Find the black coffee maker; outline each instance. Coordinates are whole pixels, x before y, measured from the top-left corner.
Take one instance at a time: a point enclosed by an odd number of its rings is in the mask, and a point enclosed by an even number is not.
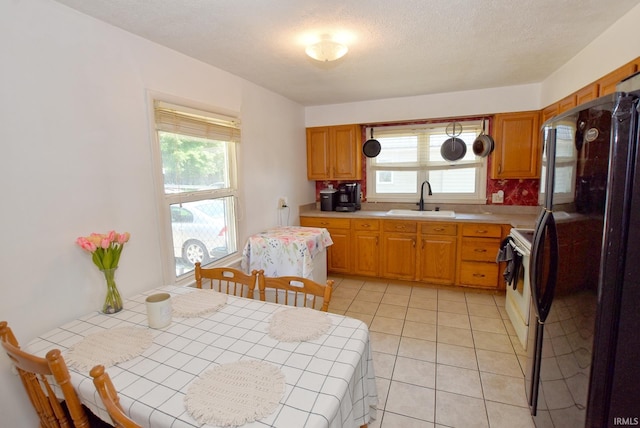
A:
[[[361,209],[361,199],[360,195],[361,191],[361,185],[358,183],[343,183],[338,185],[338,200],[336,206],[336,211],[347,212],[353,212]]]

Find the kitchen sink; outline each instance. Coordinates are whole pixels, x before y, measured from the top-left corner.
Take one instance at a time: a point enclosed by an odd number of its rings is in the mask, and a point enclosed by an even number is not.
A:
[[[455,212],[450,210],[428,211],[407,210],[399,209],[394,209],[387,212],[386,215],[393,216],[421,217],[428,218],[455,218]]]

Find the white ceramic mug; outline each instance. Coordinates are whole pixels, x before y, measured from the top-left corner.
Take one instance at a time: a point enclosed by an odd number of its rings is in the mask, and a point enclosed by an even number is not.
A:
[[[151,295],[146,298],[146,303],[147,315],[149,327],[156,329],[164,328],[170,324],[172,319],[172,309],[171,305],[170,294],[166,293],[159,293]]]

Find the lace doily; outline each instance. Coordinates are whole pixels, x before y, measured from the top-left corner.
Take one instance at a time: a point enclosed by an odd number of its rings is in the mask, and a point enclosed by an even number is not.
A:
[[[147,329],[132,327],[120,327],[88,335],[82,340],[71,347],[65,356],[65,361],[76,368],[83,371],[89,371],[96,365],[101,364],[108,368],[115,364],[129,360],[139,355],[152,345],[153,339],[152,333]]]
[[[172,297],[172,310],[173,316],[180,317],[198,317],[218,310],[226,304],[228,295],[213,290],[197,289],[189,293]]]
[[[206,372],[189,386],[185,399],[185,403],[188,413],[201,424],[207,424],[223,426],[237,426],[260,419],[272,413],[277,407],[284,394],[285,386],[285,377],[278,367],[262,361],[240,361],[232,363],[221,365]]]
[[[275,313],[271,318],[269,326],[269,336],[277,340],[285,342],[304,341],[313,340],[318,338],[327,332],[331,326],[331,321],[326,313],[310,308],[290,308]]]

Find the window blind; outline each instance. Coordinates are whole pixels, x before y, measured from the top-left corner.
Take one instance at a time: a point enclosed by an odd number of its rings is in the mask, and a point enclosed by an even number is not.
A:
[[[239,143],[241,135],[240,128],[240,122],[238,118],[224,116],[180,106],[173,105],[165,102],[155,101],[154,106],[156,126],[157,130],[220,141],[225,141]]]

